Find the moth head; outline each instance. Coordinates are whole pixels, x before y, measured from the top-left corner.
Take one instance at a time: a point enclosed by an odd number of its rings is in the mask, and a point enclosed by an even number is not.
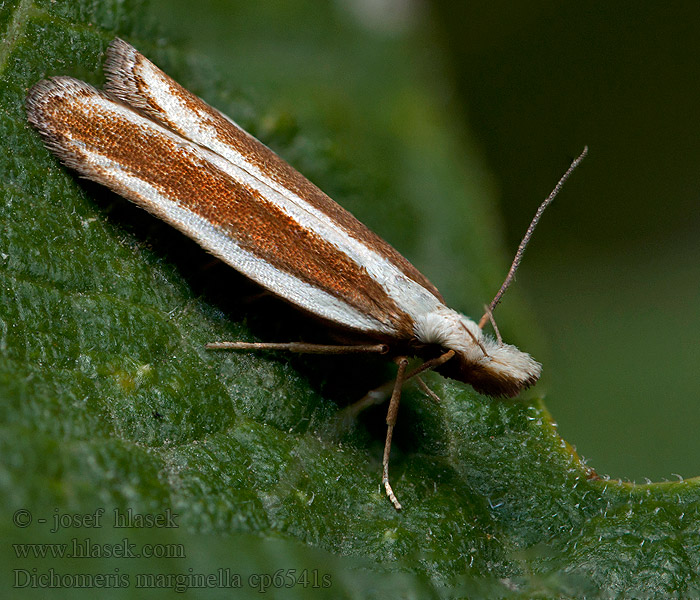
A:
[[[439,366],[435,370],[444,376],[470,384],[476,391],[492,396],[515,396],[521,391],[535,384],[539,379],[541,372],[541,365],[528,354],[511,345],[500,343],[484,333],[475,322],[452,310],[446,308],[427,315],[416,327],[417,336],[422,342],[439,344],[443,349],[455,351],[455,356]]]

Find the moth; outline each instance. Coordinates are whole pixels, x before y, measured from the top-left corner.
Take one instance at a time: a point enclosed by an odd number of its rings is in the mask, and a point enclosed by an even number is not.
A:
[[[353,343],[344,345],[282,344],[227,342],[208,344],[210,348],[254,349],[267,348],[306,352],[370,352],[394,356],[399,369],[389,403],[382,483],[396,510],[401,508],[388,479],[389,451],[404,381],[430,368],[490,396],[513,396],[538,381],[542,366],[529,355],[484,333],[483,326],[510,281],[539,215],[583,155],[575,161],[535,217],[499,294],[479,324],[448,307],[435,286],[398,252],[232,120],[181,86],[127,43],[117,38],[108,45],[105,64],[106,83],[102,91],[71,77],[56,77],[36,83],[28,93],[26,104],[28,119],[41,135],[45,144],[66,166],[120,194],[181,231],[211,253],[274,294],[352,337]],[[409,356],[421,357],[423,364],[412,372],[406,373]]]

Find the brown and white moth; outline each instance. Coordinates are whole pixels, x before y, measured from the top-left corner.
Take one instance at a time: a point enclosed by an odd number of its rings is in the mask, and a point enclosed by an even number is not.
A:
[[[278,344],[214,343],[208,347],[241,349],[276,348],[302,352],[372,352],[396,355],[399,367],[387,418],[388,429],[384,455],[383,486],[396,509],[402,508],[391,489],[388,474],[389,451],[403,382],[427,368],[471,385],[475,390],[493,396],[513,396],[538,381],[542,367],[527,354],[483,333],[487,314],[479,324],[447,307],[438,290],[404,257],[236,123],[175,82],[126,42],[116,38],[108,46],[105,65],[107,80],[102,91],[69,76],[40,81],[29,90],[26,104],[29,122],[39,131],[47,147],[66,165],[87,178],[107,186],[180,230],[214,255],[276,295],[332,325],[355,334],[359,345],[320,346],[294,343]],[[534,218],[501,291],[491,304],[493,309],[510,280],[539,216],[584,154],[580,155]],[[406,374],[407,356],[421,357],[426,362],[413,373]]]

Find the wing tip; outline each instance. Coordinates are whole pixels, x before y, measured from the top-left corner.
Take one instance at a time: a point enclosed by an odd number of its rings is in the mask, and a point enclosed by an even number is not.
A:
[[[116,36],[108,45],[103,69],[106,77],[105,85],[103,87],[104,92],[137,108],[145,108],[145,104],[138,92],[137,77],[135,70],[140,62],[147,60],[132,45]]]
[[[70,125],[71,116],[75,111],[75,103],[81,104],[81,100],[95,98],[102,95],[100,91],[89,84],[71,77],[58,76],[48,79],[41,80],[32,86],[28,92],[25,102],[25,107],[28,122],[40,135],[46,148],[56,155],[63,164],[82,173],[82,162],[79,148],[71,142]]]
[[[67,103],[74,101],[79,98],[83,98],[100,94],[100,92],[90,84],[68,76],[59,76],[40,80],[29,89],[25,102],[25,107],[29,123],[43,133],[51,123],[56,120],[56,115],[64,109]]]
[[[126,70],[132,69],[140,55],[136,49],[127,42],[116,36],[108,45],[106,52],[104,65],[103,69],[106,74],[108,79],[119,76]]]

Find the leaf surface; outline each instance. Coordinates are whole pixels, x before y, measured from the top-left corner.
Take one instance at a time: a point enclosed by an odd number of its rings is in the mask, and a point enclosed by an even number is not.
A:
[[[457,303],[469,307],[469,296],[485,297],[501,274],[499,238],[478,236],[497,227],[479,183],[461,163],[460,145],[446,119],[436,116],[420,124],[415,106],[429,107],[434,98],[416,82],[404,81],[404,137],[378,173],[367,165],[351,168],[335,148],[301,134],[286,113],[262,115],[243,97],[193,71],[185,53],[157,39],[140,2],[21,2],[4,2],[0,17],[5,33],[0,51],[0,153],[2,229],[0,233],[0,490],[5,538],[15,543],[68,541],[89,535],[107,545],[124,537],[113,526],[112,509],[137,514],[177,514],[176,529],[129,529],[133,543],[176,542],[187,548],[187,557],[146,561],[149,570],[171,573],[210,572],[229,567],[243,575],[244,589],[256,593],[250,574],[293,570],[328,573],[333,586],[314,588],[319,597],[442,596],[557,597],[604,595],[687,597],[699,594],[700,510],[698,479],[641,486],[596,479],[557,433],[541,400],[496,402],[432,374],[427,380],[443,401],[438,406],[410,387],[405,392],[392,457],[392,480],[406,510],[396,514],[379,487],[385,406],[370,410],[348,425],[341,409],[392,374],[374,360],[207,352],[204,343],[225,338],[275,340],[304,338],[307,324],[274,299],[251,300],[259,290],[215,261],[177,233],[98,186],[80,180],[57,163],[25,121],[23,104],[27,89],[42,77],[66,73],[100,85],[104,47],[115,34],[125,37],[177,79],[244,124],[378,230],[426,271],[433,265]],[[104,528],[67,526],[52,534],[36,520],[60,514],[89,515],[105,508]],[[19,559],[15,548],[8,549],[10,569],[87,568],[81,562]],[[135,582],[137,566],[103,556],[88,568],[110,572],[117,566]],[[12,516],[25,509],[35,517],[29,527],[19,526]],[[380,130],[378,143],[387,149],[398,140]],[[297,581],[285,589],[291,598],[308,590]],[[428,208],[416,198],[428,190],[432,201]],[[381,229],[386,214],[400,216]],[[460,277],[445,277],[454,268]]]

